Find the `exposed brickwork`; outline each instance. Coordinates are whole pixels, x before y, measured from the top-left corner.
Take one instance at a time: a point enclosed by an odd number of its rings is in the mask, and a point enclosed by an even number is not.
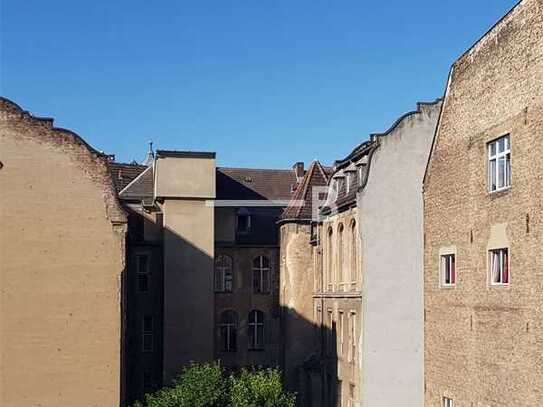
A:
[[[125,243],[126,217],[117,200],[104,155],[94,150],[73,132],[53,127],[53,119],[37,119],[9,100],[0,98],[0,160],[4,163],[0,175],[0,211],[2,229],[0,233],[0,300],[2,311],[0,315],[0,405],[7,407],[34,406],[52,407],[81,405],[82,401],[87,406],[119,406],[121,397],[121,347],[122,341],[121,284],[125,263]]]
[[[454,64],[425,181],[425,356],[426,406],[440,406],[442,396],[453,397],[455,407],[488,406],[539,406],[543,404],[543,338],[542,261],[540,256],[543,234],[541,175],[543,171],[543,63],[543,0],[524,0],[518,6]],[[512,187],[506,192],[489,195],[487,181],[487,142],[510,133],[512,154]],[[489,285],[487,260],[489,244],[504,224],[505,230],[504,242],[509,242],[511,281],[509,287],[494,287]],[[455,247],[458,275],[455,289],[440,289],[439,272],[439,250],[444,247]]]

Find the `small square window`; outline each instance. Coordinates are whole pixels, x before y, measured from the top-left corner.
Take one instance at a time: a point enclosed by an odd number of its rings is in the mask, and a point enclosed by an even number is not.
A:
[[[443,397],[442,400],[442,406],[445,407],[453,407],[453,399],[447,397]]]
[[[447,254],[439,256],[441,257],[440,271],[441,269],[441,282],[442,286],[454,286],[456,282],[456,269],[455,254]]]
[[[509,256],[507,247],[500,249],[489,250],[489,265],[490,283],[493,285],[508,285],[510,280],[509,265]]]

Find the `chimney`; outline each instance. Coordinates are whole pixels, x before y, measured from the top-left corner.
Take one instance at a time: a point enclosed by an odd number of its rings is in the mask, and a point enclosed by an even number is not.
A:
[[[293,166],[292,168],[295,173],[297,180],[297,182],[301,182],[302,179],[305,173],[304,168],[304,162],[296,162]]]

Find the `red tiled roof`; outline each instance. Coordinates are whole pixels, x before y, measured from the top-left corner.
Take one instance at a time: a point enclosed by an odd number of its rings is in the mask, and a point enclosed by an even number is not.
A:
[[[307,221],[312,219],[313,211],[313,187],[322,187],[328,185],[330,171],[323,167],[318,161],[314,161],[311,165],[292,197],[291,203],[286,207],[281,217],[281,221],[294,220],[302,220]]]

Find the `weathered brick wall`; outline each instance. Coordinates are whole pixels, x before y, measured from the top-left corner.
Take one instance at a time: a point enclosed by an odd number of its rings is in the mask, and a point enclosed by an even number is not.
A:
[[[425,406],[441,406],[441,397],[453,397],[455,407],[488,406],[539,406],[543,404],[543,303],[542,291],[543,263],[540,256],[543,235],[541,175],[543,171],[543,87],[543,0],[524,0],[453,66],[438,130],[425,181]],[[511,138],[512,187],[506,192],[489,195],[487,181],[487,142],[509,133]],[[510,286],[494,287],[488,284],[487,258],[489,241],[499,228],[505,228],[510,254]],[[456,287],[452,289],[439,288],[439,250],[444,247],[455,247],[458,273]]]
[[[121,277],[124,267],[124,238],[126,218],[116,199],[104,160],[73,132],[53,128],[51,119],[36,119],[5,98],[0,101],[0,178],[0,405],[7,407],[39,406],[46,407],[101,406],[116,407],[120,404],[121,358]]]
[[[318,350],[318,345],[315,325],[313,319],[313,289],[314,273],[311,240],[310,224],[283,224],[281,228],[280,281],[280,304],[284,318],[282,334],[283,344],[284,371],[286,384],[290,390],[301,391],[299,381],[299,370],[303,363],[310,355]]]

